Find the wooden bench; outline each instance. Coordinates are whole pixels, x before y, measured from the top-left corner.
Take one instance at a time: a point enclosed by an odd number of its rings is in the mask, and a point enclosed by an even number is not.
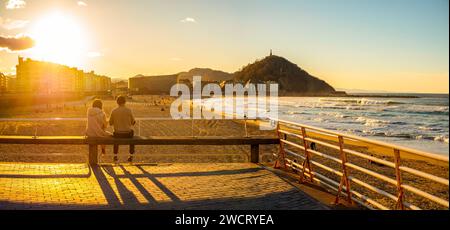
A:
[[[279,144],[279,139],[275,137],[262,136],[244,137],[214,137],[210,136],[204,137],[170,137],[160,136],[144,137],[136,136],[132,138],[114,138],[110,137],[104,138],[87,138],[83,136],[4,136],[0,136],[0,144],[38,144],[61,145],[89,145],[89,164],[94,165],[98,165],[98,145],[111,145],[115,144],[122,145],[128,145],[132,144],[137,145],[250,145],[251,154],[250,161],[253,163],[259,163],[259,145],[268,144]]]

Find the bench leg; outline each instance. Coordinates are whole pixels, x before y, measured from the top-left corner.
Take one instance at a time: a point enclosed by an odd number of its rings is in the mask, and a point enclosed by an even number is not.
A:
[[[98,165],[98,145],[89,145],[89,163],[91,166],[95,166]]]
[[[259,163],[259,144],[252,144],[251,147],[251,163]]]

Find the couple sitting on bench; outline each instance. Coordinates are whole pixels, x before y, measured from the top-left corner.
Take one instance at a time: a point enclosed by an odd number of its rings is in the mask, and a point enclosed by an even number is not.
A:
[[[136,123],[133,115],[131,110],[125,106],[126,100],[124,96],[118,96],[117,101],[118,107],[112,110],[109,121],[109,125],[114,126],[114,133],[112,134],[106,130],[108,123],[106,115],[102,108],[103,104],[101,100],[97,99],[93,101],[92,108],[89,108],[87,114],[87,123],[86,136],[91,137],[110,137],[112,136],[116,138],[131,138],[134,136],[134,132],[132,126]],[[130,145],[129,153],[128,162],[132,162],[132,155],[135,151],[135,145]],[[119,161],[117,156],[119,148],[119,145],[114,145],[113,151],[114,153],[114,162]],[[106,154],[105,146],[101,145],[102,154]]]

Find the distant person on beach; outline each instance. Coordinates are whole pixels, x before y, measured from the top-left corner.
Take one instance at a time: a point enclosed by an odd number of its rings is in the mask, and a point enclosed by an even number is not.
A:
[[[117,138],[131,138],[135,135],[132,127],[136,122],[132,112],[129,108],[125,106],[126,100],[125,96],[117,96],[117,102],[118,106],[111,112],[109,123],[111,125],[114,127],[114,131],[113,136]],[[117,156],[119,149],[119,145],[114,145],[113,151],[114,153],[114,162],[117,162],[118,159]],[[135,145],[130,145],[129,151],[130,155],[128,158],[128,162],[132,161],[132,155],[135,151]]]
[[[106,115],[102,108],[103,104],[101,100],[97,99],[92,102],[92,107],[88,109],[87,114],[87,121],[86,136],[91,137],[108,137],[112,135],[112,134],[106,131],[106,129],[108,125]],[[106,153],[105,145],[101,145],[101,150],[103,155],[104,154]]]

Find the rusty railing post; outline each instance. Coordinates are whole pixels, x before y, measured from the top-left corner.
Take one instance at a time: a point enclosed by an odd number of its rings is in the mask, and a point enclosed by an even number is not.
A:
[[[245,115],[244,120],[244,125],[245,133],[245,137],[249,137],[248,133],[247,122],[247,118]]]
[[[400,166],[400,152],[398,149],[394,149],[395,172],[396,174],[397,186],[398,200],[397,198],[396,208],[402,210],[404,210],[404,206],[403,202],[404,196],[404,192],[402,186],[402,180]]]
[[[280,168],[279,163],[280,165],[280,159],[282,159],[284,167],[285,170],[287,167],[285,157],[284,144],[281,140],[282,139],[281,134],[279,130],[280,130],[280,125],[278,121],[277,123],[277,132],[278,138],[280,141],[279,151],[277,159],[275,162],[273,167],[276,168]],[[284,136],[285,138],[286,140],[286,136]]]
[[[339,198],[343,188],[343,187],[345,183],[346,188],[347,198],[349,203],[352,204],[350,184],[348,177],[348,171],[346,166],[347,160],[347,156],[344,150],[344,141],[342,136],[338,136],[339,145],[341,161],[342,165],[342,171],[343,175],[341,179],[336,197],[335,201],[335,205],[339,203]]]
[[[301,130],[303,138],[303,143],[305,155],[305,159],[303,162],[303,169],[300,176],[299,181],[301,183],[302,183],[305,175],[303,174],[306,172],[306,168],[308,168],[310,176],[310,181],[313,182],[313,175],[311,166],[310,161],[310,157],[311,159],[308,149],[308,144],[305,138],[307,138],[306,133],[306,129],[303,127],[301,127]]]

